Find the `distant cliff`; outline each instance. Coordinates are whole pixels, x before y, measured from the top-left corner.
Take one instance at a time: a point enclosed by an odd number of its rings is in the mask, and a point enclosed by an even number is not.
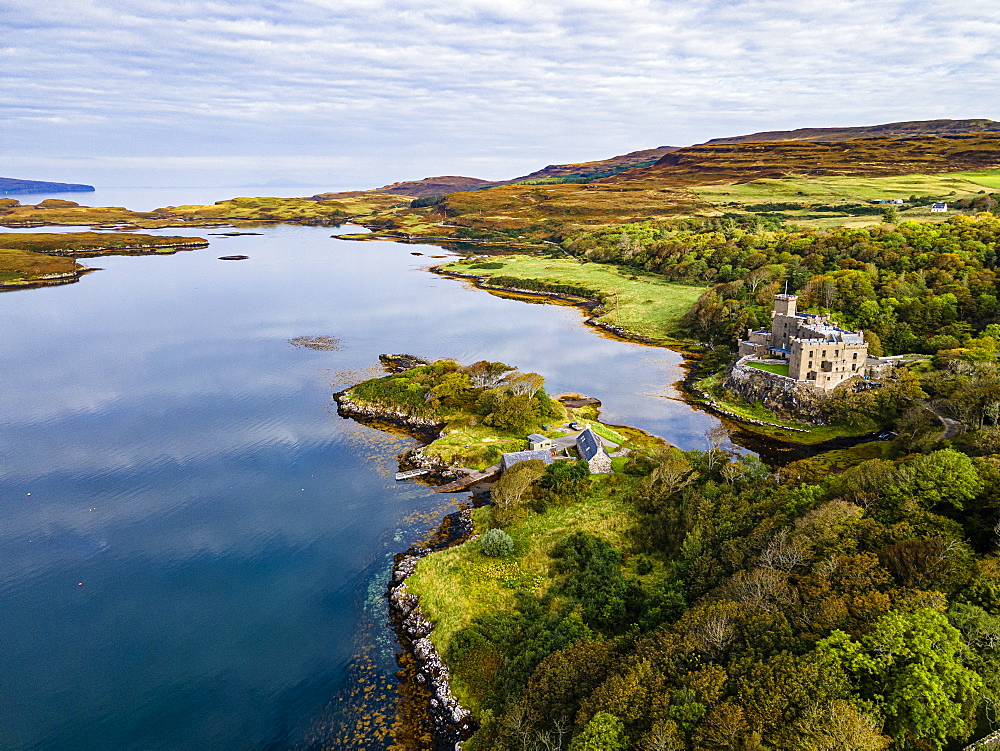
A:
[[[6,195],[17,194],[51,193],[58,192],[95,192],[94,186],[83,184],[73,184],[8,178],[0,177],[0,194]]]

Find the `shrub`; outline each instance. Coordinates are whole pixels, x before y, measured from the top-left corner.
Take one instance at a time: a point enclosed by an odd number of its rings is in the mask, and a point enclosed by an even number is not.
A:
[[[507,557],[513,554],[514,550],[514,543],[510,535],[500,529],[491,529],[483,535],[481,542],[482,552],[486,555],[492,557]]]

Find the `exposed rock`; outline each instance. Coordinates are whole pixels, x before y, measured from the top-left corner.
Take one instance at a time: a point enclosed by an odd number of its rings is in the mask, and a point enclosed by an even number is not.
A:
[[[385,354],[380,354],[379,359],[383,366],[390,372],[396,373],[405,371],[420,366],[432,364],[430,360],[413,355],[407,354],[397,354],[393,355]]]
[[[350,389],[332,394],[338,406],[338,414],[343,417],[350,417],[363,423],[372,422],[394,425],[423,437],[428,437],[432,440],[438,438],[444,424],[430,418],[415,416],[403,411],[356,401],[352,397]]]
[[[759,402],[780,417],[818,426],[826,424],[823,408],[832,395],[853,389],[858,382],[857,378],[848,379],[832,390],[823,390],[795,380],[743,365],[735,364],[730,368],[722,385],[749,403]]]
[[[412,574],[421,558],[438,549],[468,538],[472,534],[473,526],[470,508],[448,515],[443,523],[444,533],[441,546],[412,548],[397,556],[387,594],[391,623],[403,650],[416,660],[416,682],[430,691],[429,709],[433,730],[433,748],[437,751],[453,751],[478,728],[478,724],[452,694],[450,687],[450,673],[428,636],[433,630],[433,626],[422,614],[418,598],[407,590],[405,580]]]
[[[572,408],[578,408],[586,406],[592,406],[599,407],[603,405],[600,400],[596,398],[574,393],[575,394],[564,394],[553,397],[565,406]]]

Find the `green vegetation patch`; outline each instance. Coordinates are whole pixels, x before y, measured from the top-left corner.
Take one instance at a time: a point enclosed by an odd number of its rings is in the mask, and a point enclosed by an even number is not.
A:
[[[1000,189],[1000,170],[982,170],[980,171],[971,171],[951,173],[956,177],[962,177],[973,183],[989,188]]]
[[[484,556],[479,539],[422,559],[407,585],[436,626],[430,637],[448,662],[456,694],[482,724],[465,746],[470,750],[531,747],[615,749],[723,747],[718,740],[737,748],[778,748],[941,749],[957,747],[989,732],[992,708],[1000,693],[1000,567],[993,530],[1000,455],[972,455],[928,445],[916,452],[910,439],[901,437],[819,456],[774,474],[752,457],[731,458],[717,448],[704,453],[669,449],[631,459],[623,476],[587,480],[584,487],[553,489],[551,467],[532,473],[527,487],[494,487],[495,505],[475,511],[477,530],[511,542]],[[502,521],[513,493],[528,498],[527,511]]]
[[[809,205],[849,201],[901,198],[907,201],[910,196],[946,196],[954,191],[957,196],[976,194],[985,187],[1000,187],[1000,169],[978,172],[959,172],[932,174],[917,174],[887,177],[841,176],[815,176],[781,179],[762,178],[743,183],[698,187],[697,192],[699,196],[714,203],[741,201],[751,208],[756,204],[787,202]]]
[[[848,469],[873,459],[887,459],[891,448],[889,441],[870,441],[853,447],[825,452],[813,457],[792,462],[781,469],[782,476],[810,483],[822,483],[828,476],[841,473]]]
[[[749,367],[787,377],[789,374],[789,364],[764,363],[760,362],[749,361],[744,363]]]
[[[544,379],[538,373],[522,373],[503,363],[482,361],[464,367],[452,360],[441,360],[431,364],[363,382],[350,389],[351,400],[392,413],[431,420],[445,425],[441,437],[424,448],[424,455],[443,464],[483,469],[498,462],[502,453],[524,450],[527,446],[526,436],[533,432],[545,432],[545,426],[563,421],[568,417],[565,408],[557,401],[550,399],[544,389]],[[549,430],[548,435],[558,434]]]
[[[578,260],[545,258],[523,255],[490,258],[489,268],[470,268],[471,264],[460,262],[449,264],[443,268],[464,273],[479,273],[494,279],[511,278],[532,280],[550,285],[576,289],[578,294],[600,298],[604,303],[605,312],[597,319],[643,336],[659,340],[678,336],[682,317],[703,291],[703,287],[668,283],[663,278],[629,269],[603,264],[582,263]]]
[[[71,253],[77,251],[82,255],[99,252],[110,253],[130,249],[154,249],[147,246],[169,246],[179,244],[207,244],[206,239],[195,237],[169,236],[125,233],[78,232],[80,233],[0,233],[0,247],[28,250],[39,253]]]
[[[81,271],[84,267],[71,258],[52,256],[21,249],[0,248],[0,286],[18,286],[43,281],[48,277],[69,276]]]
[[[446,653],[456,632],[476,618],[499,614],[513,609],[517,592],[540,593],[547,583],[552,551],[557,542],[571,532],[585,532],[599,535],[619,545],[623,544],[632,521],[631,509],[616,492],[606,492],[618,482],[611,476],[593,476],[584,498],[576,502],[551,506],[542,514],[533,514],[505,530],[515,541],[515,553],[511,559],[495,559],[484,555],[477,540],[428,556],[421,561],[415,574],[407,580],[408,589],[421,598],[421,607],[436,626],[430,637],[441,654]],[[483,507],[474,513],[477,529],[484,531],[490,527],[491,507]],[[475,687],[459,685],[455,687],[467,697],[476,693]]]

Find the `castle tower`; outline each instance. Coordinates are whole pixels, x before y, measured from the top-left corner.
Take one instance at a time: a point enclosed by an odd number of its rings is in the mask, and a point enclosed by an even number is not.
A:
[[[793,317],[796,315],[797,303],[797,295],[779,294],[774,297],[774,307],[772,317],[777,316],[784,316]]]

